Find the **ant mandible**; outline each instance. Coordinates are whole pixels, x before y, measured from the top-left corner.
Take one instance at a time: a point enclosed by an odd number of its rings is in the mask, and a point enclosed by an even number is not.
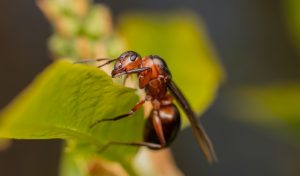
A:
[[[98,120],[90,126],[91,128],[100,123],[107,121],[114,121],[122,119],[131,115],[139,109],[146,101],[150,101],[153,107],[149,117],[146,122],[144,133],[144,142],[110,142],[101,149],[105,150],[109,145],[122,145],[141,146],[145,146],[151,149],[160,149],[168,147],[174,139],[179,131],[181,122],[179,110],[173,103],[173,96],[177,100],[178,104],[182,107],[190,122],[194,134],[197,140],[197,142],[205,157],[209,163],[217,162],[217,158],[212,144],[203,127],[197,120],[196,116],[188,102],[180,90],[172,80],[171,74],[164,60],[156,55],[151,55],[142,57],[137,53],[133,51],[126,51],[117,58],[112,60],[107,59],[84,60],[76,62],[79,63],[108,60],[104,64],[100,65],[99,68],[115,61],[114,67],[111,73],[112,78],[120,76],[126,75],[125,80],[129,74],[137,74],[139,82],[139,89],[145,89],[146,97],[135,105],[128,113],[112,118]]]

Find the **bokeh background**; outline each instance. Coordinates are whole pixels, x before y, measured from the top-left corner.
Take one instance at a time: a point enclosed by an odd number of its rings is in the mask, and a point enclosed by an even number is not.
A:
[[[226,70],[227,78],[226,83],[222,86],[214,103],[204,115],[202,120],[213,141],[220,160],[218,165],[209,166],[202,157],[193,137],[190,129],[186,129],[181,132],[171,147],[178,167],[187,175],[233,175],[266,175],[279,176],[284,175],[295,176],[300,175],[300,143],[294,134],[277,135],[276,128],[268,128],[246,121],[234,112],[239,110],[235,92],[241,87],[251,87],[288,82],[297,82],[300,78],[300,62],[299,49],[295,46],[288,29],[285,5],[283,0],[230,0],[226,1],[218,0],[203,1],[193,0],[182,1],[176,0],[161,1],[157,0],[148,1],[134,0],[121,1],[109,0],[95,2],[103,2],[110,7],[116,20],[123,12],[135,10],[150,11],[156,10],[161,11],[189,9],[195,12],[202,17],[206,25],[210,37]],[[36,75],[51,63],[47,46],[47,40],[51,33],[49,24],[37,7],[34,1],[0,1],[0,50],[1,56],[0,63],[0,107],[2,108],[6,105],[33,80]],[[0,175],[26,175],[30,176],[39,175],[57,175],[61,141],[57,140],[38,141],[32,140],[20,141],[14,141],[9,148],[0,152]]]

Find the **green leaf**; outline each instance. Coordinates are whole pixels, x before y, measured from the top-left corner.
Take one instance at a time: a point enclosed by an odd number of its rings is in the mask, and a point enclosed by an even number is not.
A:
[[[116,122],[108,122],[100,124],[91,129],[89,127],[92,123],[100,119],[113,117],[128,112],[130,109],[138,100],[134,89],[130,89],[113,83],[111,78],[104,72],[92,66],[88,66],[79,64],[73,64],[67,61],[62,60],[54,63],[39,75],[28,88],[9,105],[0,115],[0,138],[29,139],[49,139],[58,138],[67,139],[76,143],[73,148],[84,153],[91,154],[95,153],[101,146],[109,141],[142,141],[141,137],[143,126],[143,122],[142,109],[129,118]],[[133,147],[117,146],[113,146],[105,152],[101,153],[102,156],[111,160],[116,160],[122,163],[128,163],[134,155],[137,149]]]
[[[122,163],[122,164],[104,160],[101,158],[93,156],[82,155],[82,153],[72,150],[71,152],[67,147],[61,159],[60,170],[60,174],[58,175],[65,176],[93,176],[101,174],[102,175],[123,175],[127,173],[129,175],[136,175],[135,171],[132,170],[131,164],[130,162]]]
[[[300,1],[298,0],[285,0],[283,5],[286,18],[287,26],[291,36],[291,40],[295,43],[296,46],[300,48],[300,9],[299,11],[300,5]]]
[[[65,176],[80,176],[87,175],[84,170],[83,167],[86,168],[86,164],[89,162],[87,160],[81,159],[82,160],[77,159],[78,157],[72,155],[72,153],[65,152],[62,156],[61,158],[60,169],[60,174],[58,175]],[[83,160],[83,162],[80,161]],[[83,157],[82,155],[81,157]]]
[[[251,86],[239,89],[237,95],[235,92],[235,97],[237,97],[238,106],[232,107],[239,110],[238,114],[240,118],[242,118],[247,121],[262,125],[265,127],[276,129],[285,129],[284,132],[288,131],[292,134],[300,134],[300,110],[299,106],[300,94],[300,84],[282,84],[263,86]]]
[[[215,52],[211,45],[201,20],[193,15],[186,12],[145,14],[144,11],[140,13],[132,13],[123,15],[118,26],[119,31],[127,40],[130,49],[136,51],[142,55],[146,55],[155,54],[160,56],[166,61],[171,72],[174,80],[186,96],[197,113],[202,114],[213,101],[220,83],[223,78],[223,71],[217,59]]]

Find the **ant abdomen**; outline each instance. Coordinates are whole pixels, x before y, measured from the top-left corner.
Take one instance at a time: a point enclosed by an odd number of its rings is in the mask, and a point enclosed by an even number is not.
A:
[[[158,110],[153,109],[149,117],[150,118],[147,118],[144,130],[144,141],[146,142],[153,143],[161,145],[161,141],[160,141],[153,124],[154,118],[158,118],[161,122],[161,123],[163,134],[165,141],[165,145],[162,146],[162,148],[168,147],[170,144],[175,138],[180,128],[181,123],[179,110],[178,109],[174,104],[170,104],[168,105],[164,105],[160,106],[160,109]],[[154,149],[156,148],[153,148],[149,147],[149,148]]]
[[[101,149],[105,150],[108,146],[113,145],[145,146],[151,149],[161,149],[169,146],[176,136],[179,130],[181,125],[179,112],[176,106],[170,102],[175,98],[190,122],[194,134],[197,140],[199,146],[209,163],[217,162],[217,158],[213,146],[202,125],[198,122],[196,114],[193,111],[189,103],[181,91],[171,78],[171,74],[164,60],[160,57],[156,55],[153,55],[142,57],[134,51],[126,51],[117,58],[113,59],[103,58],[92,60],[87,60],[76,62],[79,63],[84,63],[96,61],[107,61],[98,67],[100,68],[112,62],[116,62],[113,70],[110,76],[115,77],[126,75],[137,74],[138,76],[140,89],[145,89],[146,98],[137,103],[130,111],[112,118],[100,119],[89,126],[91,128],[100,123],[107,121],[116,121],[133,115],[147,101],[151,101],[153,108],[149,118],[146,121],[144,132],[144,141],[129,141],[127,142],[111,141]]]

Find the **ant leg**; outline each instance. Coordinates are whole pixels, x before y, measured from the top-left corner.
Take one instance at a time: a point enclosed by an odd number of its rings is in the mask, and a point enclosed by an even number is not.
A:
[[[139,68],[131,70],[125,71],[118,73],[112,75],[113,78],[119,76],[126,74],[126,75],[136,73],[138,73],[152,69],[149,67],[142,67],[144,68]]]
[[[126,83],[127,78],[128,80],[129,75],[130,74],[126,74],[123,80],[123,85],[127,84]]]
[[[116,121],[129,116],[131,115],[139,109],[140,109],[145,102],[145,99],[141,101],[134,106],[128,113],[124,114],[118,116],[113,118],[101,119],[95,122],[91,125],[90,124],[90,128],[92,128],[96,125],[102,122],[107,121]]]
[[[152,149],[159,149],[163,148],[163,146],[159,144],[146,142],[119,142],[113,141],[111,142],[110,142],[104,145],[99,151],[101,153],[108,149],[111,145],[118,145],[133,146],[142,147],[142,146],[151,148]]]
[[[161,120],[159,116],[159,111],[155,111],[158,113],[154,113],[153,118],[152,116],[152,121],[154,129],[156,133],[161,145],[164,146],[166,145],[166,141],[165,139],[162,125]]]
[[[126,74],[138,73],[148,70],[152,69],[149,67],[142,67],[144,68],[139,68],[131,70],[126,71]]]

